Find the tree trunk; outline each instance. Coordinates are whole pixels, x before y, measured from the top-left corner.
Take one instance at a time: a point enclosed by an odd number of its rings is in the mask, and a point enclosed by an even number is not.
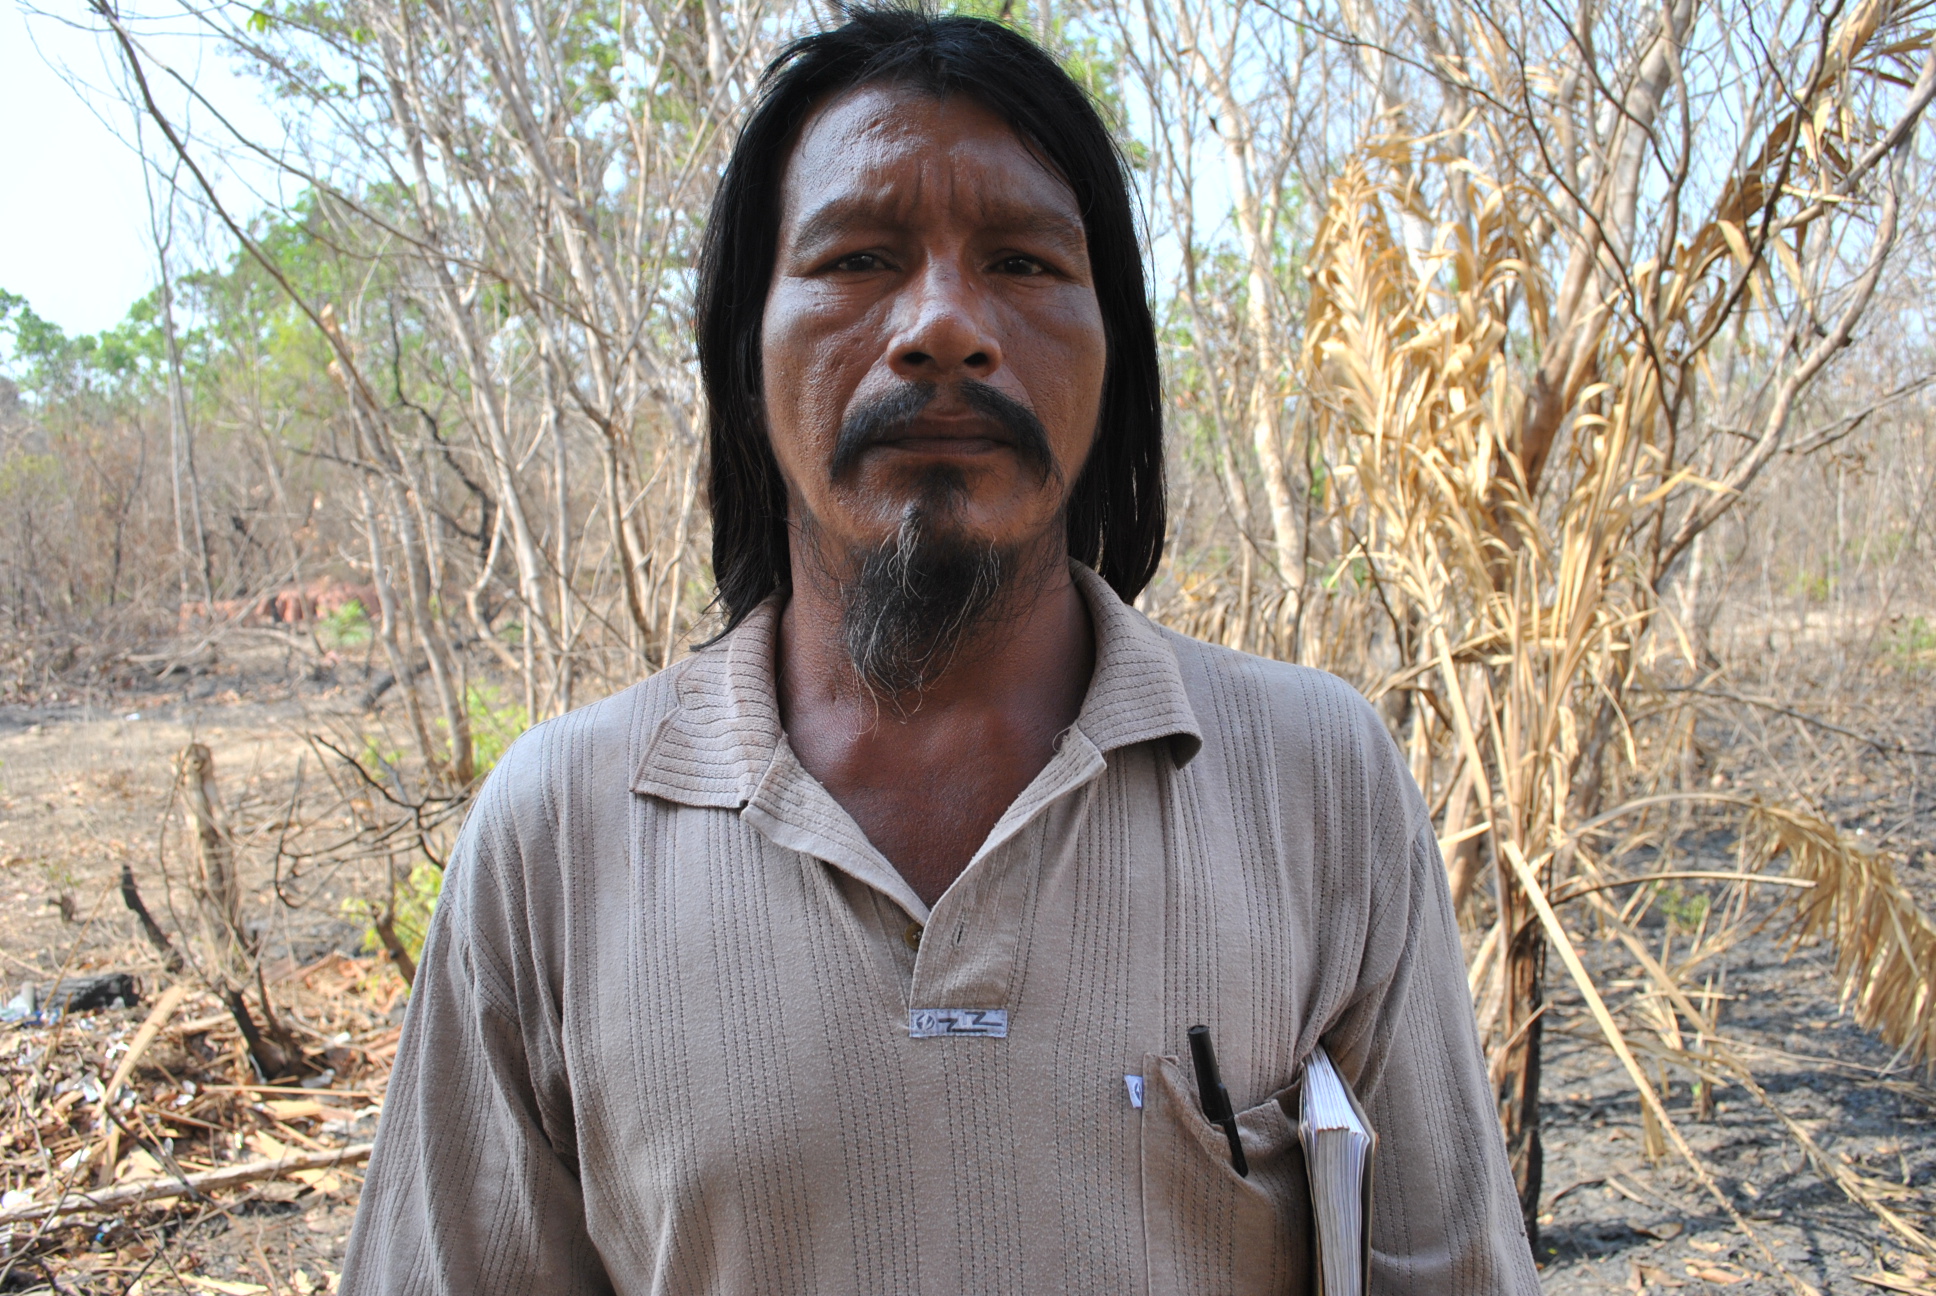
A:
[[[235,871],[231,843],[220,812],[211,752],[204,744],[192,743],[182,752],[180,766],[184,797],[195,823],[199,897],[212,929],[212,939],[217,948],[236,952],[242,943],[239,882]]]
[[[199,578],[204,621],[212,623],[215,616],[212,574],[194,457],[192,433],[188,419],[179,348],[173,313],[173,281],[166,251],[160,254],[162,321],[168,365],[168,384],[176,541],[182,599],[187,602],[191,561],[188,539],[191,529],[194,541],[193,566]]]
[[[1504,1049],[1495,1062],[1499,1113],[1529,1242],[1537,1252],[1539,1207],[1543,1175],[1543,1152],[1540,1135],[1539,1093],[1544,1006],[1542,986],[1546,945],[1540,924],[1525,896],[1509,881],[1505,891],[1505,928],[1514,935],[1505,952],[1505,981],[1501,1028]]]

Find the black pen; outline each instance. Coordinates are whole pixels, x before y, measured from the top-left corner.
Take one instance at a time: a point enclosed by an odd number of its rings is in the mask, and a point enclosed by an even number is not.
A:
[[[1227,1090],[1221,1079],[1207,1027],[1198,1024],[1187,1031],[1198,1087],[1200,1104],[1206,1119],[1222,1127],[1228,1139],[1233,1167],[1240,1176],[1248,1177],[1248,1166],[1241,1142],[1238,1125]]]

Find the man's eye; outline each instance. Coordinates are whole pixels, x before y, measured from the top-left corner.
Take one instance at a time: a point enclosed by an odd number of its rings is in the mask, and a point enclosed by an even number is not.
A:
[[[1047,268],[1040,260],[1024,255],[1015,255],[1004,258],[997,262],[994,268],[997,273],[1011,275],[1031,276],[1046,273]]]
[[[883,268],[884,262],[877,254],[864,252],[847,255],[837,260],[830,266],[834,271],[849,272],[871,272]]]

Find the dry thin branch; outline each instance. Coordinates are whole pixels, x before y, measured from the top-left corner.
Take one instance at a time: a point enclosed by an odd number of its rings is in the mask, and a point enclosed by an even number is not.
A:
[[[1787,1268],[1719,1186],[1708,1167],[1686,1141],[1635,1056],[1600,995],[1594,979],[1582,961],[1573,942],[1547,898],[1536,872],[1513,842],[1506,843],[1504,854],[1547,934],[1604,1035],[1605,1040],[1622,1063],[1645,1105],[1698,1179],[1743,1234],[1756,1244],[1766,1261],[1802,1296],[1818,1296],[1817,1291]]]
[[[1872,1192],[1854,1172],[1827,1155],[1808,1129],[1777,1104],[1703,1013],[1698,1010],[1671,971],[1658,961],[1619,914],[1601,903],[1600,913],[1650,978],[1673,1003],[1676,1011],[1698,1027],[1707,1053],[1697,1059],[1683,1056],[1682,1061],[1697,1070],[1718,1063],[1752,1094],[1758,1103],[1778,1120],[1825,1179],[1836,1185],[1849,1199],[1870,1212],[1905,1241],[1927,1255],[1936,1256],[1936,1243]]]
[[[1699,695],[1762,709],[1862,743],[1885,754],[1936,757],[1936,749],[1911,746],[1898,739],[1885,739],[1846,728],[1773,700],[1742,695],[1703,686],[1664,686],[1661,692]]]
[[[71,1193],[56,1203],[24,1207],[0,1214],[0,1226],[84,1212],[110,1213],[143,1202],[219,1190],[299,1171],[361,1164],[368,1159],[373,1145],[365,1141],[334,1150],[300,1153],[187,1174],[181,1178],[168,1177],[131,1182],[92,1193]]]

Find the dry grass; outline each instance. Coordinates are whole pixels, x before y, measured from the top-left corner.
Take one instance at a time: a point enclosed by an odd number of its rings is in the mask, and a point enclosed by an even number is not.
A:
[[[1546,955],[1558,956],[1642,1101],[1650,1152],[1672,1143],[1739,1229],[1754,1230],[1683,1135],[1665,1098],[1673,1075],[1746,1087],[1822,1174],[1912,1248],[1932,1246],[1900,1199],[1833,1158],[1757,1081],[1720,1022],[1729,950],[1787,905],[1800,936],[1833,942],[1843,1002],[1910,1060],[1936,1067],[1931,1017],[1936,931],[1882,853],[1852,844],[1801,795],[1759,800],[1704,790],[1692,779],[1700,690],[1715,684],[1696,599],[1702,538],[1752,500],[1780,456],[1827,449],[1861,410],[1834,408],[1805,436],[1790,425],[1864,322],[1903,222],[1902,157],[1936,86],[1929,4],[1868,1],[1806,20],[1781,69],[1688,70],[1693,38],[1652,62],[1654,7],[1618,11],[1633,61],[1584,89],[1564,40],[1541,55],[1506,6],[1402,6],[1460,33],[1459,50],[1409,81],[1364,69],[1377,111],[1306,185],[1318,206],[1297,285],[1276,282],[1288,161],[1259,161],[1260,113],[1240,111],[1242,42],[1209,8],[1175,75],[1218,88],[1209,129],[1247,180],[1274,170],[1276,186],[1239,184],[1239,269],[1192,300],[1199,335],[1227,316],[1233,348],[1201,365],[1221,411],[1214,468],[1183,479],[1202,501],[1181,524],[1225,540],[1217,560],[1184,551],[1156,613],[1190,634],[1339,671],[1380,704],[1433,811],[1474,948],[1469,974],[1518,1171],[1538,1197],[1530,1062],[1545,1024]],[[498,299],[412,275],[449,266],[441,207],[417,214],[435,232],[399,284],[314,311],[345,385],[329,416],[348,420],[364,476],[332,481],[331,549],[394,577],[373,626],[404,721],[314,725],[311,774],[332,805],[229,829],[236,848],[282,871],[369,866],[372,923],[408,975],[393,922],[414,865],[437,858],[485,756],[472,749],[472,684],[507,679],[526,719],[564,708],[596,682],[667,660],[700,602],[697,414],[676,291],[663,329],[620,284],[678,279],[679,244],[751,67],[778,27],[763,18],[738,45],[711,33],[682,90],[689,136],[642,119],[621,142],[638,228],[579,228],[611,195],[524,208],[512,170],[475,177],[501,200],[468,232],[503,252],[487,271],[532,308],[516,320],[489,315]],[[130,1019],[97,1037],[78,1024],[18,1032],[8,1187],[45,1204],[85,1178],[113,1178],[152,1142],[188,1171],[246,1156],[248,1140],[330,1144],[340,1115],[294,1115],[302,1094],[262,1101],[233,1016],[195,999],[201,1031],[163,1023],[122,1107],[78,1097],[140,1028]],[[353,1052],[332,1085],[380,1089],[394,976],[342,959],[220,982],[284,1008],[298,1053]],[[490,100],[498,90],[406,105],[410,137],[525,130],[525,106]],[[422,46],[426,69],[367,68],[373,83],[495,56],[504,6],[436,15],[449,40]],[[385,349],[381,319],[410,311],[452,323],[418,375]],[[1742,111],[1662,113],[1668,87],[1734,76],[1763,97]],[[1640,969],[1645,991],[1623,1000],[1589,974],[1580,950],[1594,935],[1615,941]],[[483,480],[450,471],[404,400],[406,386],[451,420]],[[1723,829],[1740,839],[1732,867],[1679,859],[1689,838]],[[469,411],[431,398],[445,368],[485,395]],[[0,688],[21,691],[52,677],[23,647]],[[569,131],[528,143],[530,158],[563,160],[582,142]],[[348,198],[324,211],[338,233],[370,234]],[[380,409],[364,376],[393,367],[398,405]],[[1659,93],[1644,124],[1622,88],[1649,77]],[[580,243],[630,269],[586,272],[566,252]],[[1250,480],[1267,500],[1269,538],[1251,535]],[[1435,78],[1445,112],[1403,100]],[[381,28],[415,19],[388,3],[367,6]],[[264,36],[258,55],[302,37],[279,23]],[[1696,132],[1725,119],[1746,133],[1720,143]],[[1333,53],[1362,60],[1377,43],[1354,36]],[[387,264],[387,232],[354,268]],[[502,373],[481,337],[506,339]],[[1906,664],[1931,651],[1908,636]]]

